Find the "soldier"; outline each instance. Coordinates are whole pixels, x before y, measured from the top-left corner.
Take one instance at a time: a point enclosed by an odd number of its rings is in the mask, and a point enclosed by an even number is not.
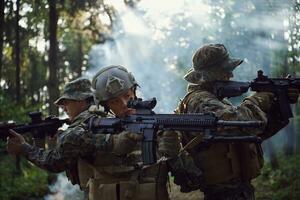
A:
[[[121,151],[116,154],[107,153],[100,156],[98,161],[94,168],[95,177],[90,182],[91,195],[89,199],[103,199],[110,200],[123,199],[146,200],[162,200],[169,199],[166,186],[167,178],[167,168],[165,162],[162,161],[150,166],[140,166],[141,156],[140,146],[136,145],[132,145],[131,151],[125,150]],[[136,89],[138,85],[133,75],[125,68],[121,66],[109,66],[101,69],[94,77],[92,83],[96,95],[101,105],[104,106],[106,112],[110,112],[116,117],[123,117],[127,115],[134,114],[135,110],[127,107],[128,100],[136,98]],[[161,155],[170,156],[176,156],[180,147],[178,137],[172,133],[165,132],[160,135],[158,150]]]
[[[25,140],[23,136],[10,129],[11,136],[7,141],[7,149],[9,153],[24,156],[30,161],[39,167],[48,171],[57,173],[59,172],[66,171],[67,176],[73,184],[79,184],[81,189],[87,194],[88,188],[88,181],[93,175],[92,168],[96,159],[97,152],[119,152],[129,148],[137,142],[134,137],[134,134],[125,133],[117,135],[108,139],[103,135],[94,135],[86,128],[86,124],[89,119],[96,115],[89,111],[94,103],[94,97],[91,88],[91,82],[86,79],[78,79],[71,82],[67,83],[64,89],[63,94],[55,103],[57,105],[62,107],[69,117],[71,122],[70,126],[58,136],[57,145],[51,149],[45,149],[30,145]]]
[[[214,112],[220,119],[229,120],[239,120],[243,121],[252,120],[257,120],[264,121],[265,123],[269,122],[265,130],[252,129],[250,133],[244,130],[229,128],[218,130],[218,134],[240,133],[260,135],[263,138],[268,138],[277,132],[283,126],[273,127],[268,125],[276,123],[276,119],[269,114],[271,109],[275,112],[279,111],[273,106],[274,98],[273,93],[260,92],[244,99],[240,105],[234,106],[226,99],[218,99],[213,93],[212,87],[213,81],[220,80],[228,81],[233,75],[232,71],[243,62],[241,59],[234,59],[230,57],[228,52],[223,44],[209,44],[202,47],[197,50],[192,59],[193,63],[193,68],[188,71],[184,78],[190,83],[188,86],[188,92],[180,103],[176,110],[177,113],[197,113]],[[217,144],[212,144],[206,148],[200,147],[200,145],[188,150],[194,160],[196,165],[200,168],[203,174],[203,184],[200,189],[204,192],[205,200],[254,200],[254,189],[251,184],[251,180],[258,176],[263,165],[263,154],[260,144],[248,143],[231,144],[225,143],[219,143]],[[185,145],[198,134],[183,134],[183,145]],[[290,91],[289,94],[291,104],[297,102],[298,95],[297,91]]]

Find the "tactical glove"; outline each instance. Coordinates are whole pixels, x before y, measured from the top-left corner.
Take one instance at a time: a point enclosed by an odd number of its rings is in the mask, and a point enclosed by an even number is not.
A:
[[[203,184],[203,175],[201,170],[195,164],[193,159],[189,154],[183,153],[177,157],[167,161],[168,166],[172,176],[174,177],[174,182],[175,184],[180,186],[180,191],[184,193],[186,193],[199,189]]]
[[[256,93],[250,96],[245,98],[244,101],[249,101],[254,104],[258,106],[262,111],[267,112],[271,107],[274,100],[274,94],[269,92],[256,92]]]
[[[162,132],[158,132],[158,152],[160,156],[171,157],[173,157],[177,155],[181,147],[180,144],[179,137],[179,133],[175,131],[160,131]]]
[[[7,138],[6,148],[8,153],[16,155],[21,155],[23,152],[23,145],[26,144],[27,144],[23,136],[14,131],[15,130],[10,129],[9,131],[10,135],[9,138]]]
[[[112,152],[113,152],[120,155],[122,154],[126,154],[131,152],[134,150],[137,143],[137,142],[142,140],[144,136],[129,132],[128,131],[124,131],[116,135],[112,135],[111,139],[112,141],[113,149],[112,147]]]

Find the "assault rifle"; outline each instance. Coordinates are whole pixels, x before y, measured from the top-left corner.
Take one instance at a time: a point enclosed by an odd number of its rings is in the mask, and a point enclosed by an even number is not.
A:
[[[263,74],[262,70],[257,71],[257,78],[256,78],[250,82],[225,81],[215,81],[213,85],[213,93],[219,98],[230,97],[234,97],[239,96],[251,89],[251,91],[262,92],[269,92],[274,93],[280,108],[280,112],[282,119],[283,123],[287,124],[289,122],[289,118],[293,118],[293,115],[288,98],[288,89],[298,89],[300,92],[300,78],[293,78],[289,76],[286,78],[269,78]]]
[[[156,99],[154,98],[147,101],[143,101],[140,99],[129,101],[128,107],[136,109],[136,114],[130,115],[123,118],[99,118],[97,117],[91,118],[88,124],[89,129],[95,134],[117,134],[125,130],[135,133],[143,134],[142,149],[142,160],[145,165],[156,163],[157,159],[156,155],[157,141],[157,131],[164,131],[168,130],[193,132],[203,132],[203,136],[202,143],[221,142],[227,142],[231,143],[236,142],[261,142],[261,139],[255,136],[246,135],[242,135],[220,136],[215,134],[216,129],[220,127],[260,127],[264,124],[260,121],[231,121],[219,120],[213,113],[199,114],[155,114],[152,110],[156,104]]]
[[[9,129],[13,129],[14,130],[20,134],[23,134],[28,132],[32,132],[34,138],[43,138],[47,135],[50,136],[54,136],[56,133],[59,127],[61,127],[64,123],[69,124],[69,119],[60,119],[56,117],[52,116],[47,117],[43,120],[41,112],[30,112],[29,115],[31,119],[31,122],[22,124],[17,124],[14,122],[0,122],[0,138],[1,140],[5,140],[9,135]]]

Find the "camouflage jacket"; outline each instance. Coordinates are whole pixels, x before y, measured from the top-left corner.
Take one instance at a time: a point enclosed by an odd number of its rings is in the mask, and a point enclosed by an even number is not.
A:
[[[34,146],[27,144],[27,143],[23,145],[23,155],[30,161],[39,167],[46,170],[53,172],[61,172],[67,170],[71,167],[77,164],[77,160],[80,158],[87,159],[93,159],[94,154],[98,150],[107,150],[107,143],[105,139],[105,135],[94,135],[89,132],[84,126],[84,122],[92,116],[94,115],[87,110],[78,115],[67,129],[61,133],[58,137],[57,145],[52,149],[45,149]]]
[[[210,145],[207,149],[199,148],[201,149],[196,148],[189,150],[197,166],[202,170],[204,178],[204,183],[205,187],[201,189],[206,193],[209,191],[215,194],[219,192],[230,191],[239,187],[242,179],[240,172],[244,171],[248,172],[240,162],[238,156],[239,153],[244,154],[238,151],[236,144],[229,148],[229,144],[215,143]],[[200,113],[213,112],[219,119],[226,120],[234,120],[241,121],[258,120],[267,123],[267,115],[256,105],[246,99],[240,105],[236,106],[232,105],[227,99],[219,99],[207,88],[203,85],[188,85],[188,93],[180,103],[176,110],[177,113]],[[258,135],[263,133],[264,128],[240,128],[229,127],[225,128],[221,128],[217,129],[217,134],[223,135],[232,134]],[[249,178],[257,176],[257,171],[262,167],[262,155],[261,153],[258,163],[256,156],[253,157],[255,168],[255,173]],[[188,134],[183,134],[182,139],[184,145],[194,137],[200,134],[198,133],[190,133]],[[257,156],[256,146],[249,143],[251,152],[253,147],[255,151],[253,151]],[[248,160],[245,155],[245,162],[242,163],[247,164]],[[236,155],[235,158],[228,157],[228,155]],[[232,166],[226,163],[232,163]],[[259,144],[257,146],[260,151]]]
[[[219,99],[211,92],[202,85],[189,85],[187,94],[176,109],[176,113],[202,113],[213,112],[219,119],[228,120],[246,121],[253,120],[263,121],[263,122],[267,123],[267,116],[258,106],[247,100],[243,101],[240,105],[236,106],[232,105],[227,99]],[[231,128],[223,128],[217,131],[221,134],[232,133],[232,132],[239,133],[243,132],[246,134],[257,135],[263,133],[261,128],[256,129],[254,128],[249,129],[249,128],[240,129],[240,128]],[[251,132],[248,131],[251,130]]]

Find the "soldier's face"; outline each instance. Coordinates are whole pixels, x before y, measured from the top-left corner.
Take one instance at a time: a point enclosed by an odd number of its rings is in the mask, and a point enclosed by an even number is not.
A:
[[[112,112],[118,117],[124,117],[128,115],[133,114],[135,113],[135,109],[129,108],[128,109],[127,104],[129,100],[134,98],[135,97],[133,89],[130,89],[124,94],[117,97],[113,99],[111,99],[107,101],[107,105]]]
[[[65,99],[64,101],[63,99],[62,106],[63,110],[66,112],[71,121],[73,121],[76,116],[85,110],[87,106],[86,101],[81,101],[69,100]]]

